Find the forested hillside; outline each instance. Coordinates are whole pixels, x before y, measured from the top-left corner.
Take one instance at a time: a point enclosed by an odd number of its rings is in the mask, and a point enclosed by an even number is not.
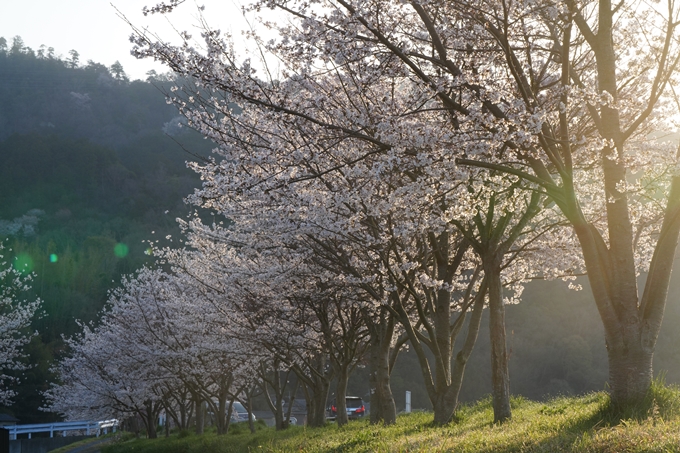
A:
[[[161,91],[169,80],[129,81],[120,66],[109,68],[93,62],[82,64],[71,59],[61,59],[46,50],[37,53],[22,45],[20,38],[15,38],[9,46],[0,38],[0,239],[8,246],[16,267],[34,272],[33,292],[43,300],[43,315],[33,323],[39,334],[29,346],[27,362],[37,365],[24,372],[15,405],[7,409],[25,423],[36,422],[54,417],[36,410],[43,404],[39,393],[52,378],[48,371],[53,358],[62,351],[62,335],[71,336],[80,329],[76,321],[95,322],[106,300],[108,290],[115,286],[122,274],[131,272],[147,260],[145,241],[161,239],[177,232],[175,218],[190,213],[182,199],[198,185],[198,179],[184,164],[191,157],[182,148],[209,155],[210,144],[178,126],[174,108],[166,104]]]

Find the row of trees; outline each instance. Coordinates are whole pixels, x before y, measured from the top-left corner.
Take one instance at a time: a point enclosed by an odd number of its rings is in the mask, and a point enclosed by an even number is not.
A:
[[[206,362],[213,366],[219,356],[230,363],[217,375],[235,377],[228,390],[202,370],[200,388],[210,388],[219,398],[238,397],[251,382],[236,378],[239,370],[295,371],[304,386],[311,425],[321,423],[331,375],[338,379],[337,398],[341,415],[346,376],[365,350],[371,367],[371,421],[395,422],[396,413],[388,379],[397,353],[407,341],[417,354],[437,423],[448,423],[454,417],[466,363],[474,346],[484,307],[489,309],[494,421],[511,418],[504,305],[521,297],[521,283],[533,277],[570,278],[586,271],[604,327],[609,359],[612,402],[617,408],[637,403],[651,386],[653,353],[661,323],[680,226],[680,183],[676,175],[677,156],[672,144],[650,138],[650,132],[667,130],[674,103],[672,86],[679,61],[676,6],[599,2],[510,2],[502,0],[449,2],[331,1],[311,5],[293,0],[255,2],[253,9],[276,8],[291,19],[277,29],[281,39],[267,42],[253,38],[263,54],[274,56],[282,69],[275,75],[263,59],[260,68],[239,59],[229,40],[215,30],[203,29],[201,51],[185,33],[178,47],[137,31],[135,54],[159,59],[189,82],[167,93],[189,125],[216,143],[215,158],[192,165],[205,184],[188,199],[196,206],[215,211],[225,221],[207,225],[197,219],[184,224],[186,247],[156,251],[167,273],[153,281],[170,285],[156,296],[137,296],[157,271],[146,270],[114,296],[104,324],[73,341],[74,359],[93,363],[87,379],[71,372],[66,361],[62,373],[66,387],[54,389],[55,408],[66,411],[70,403],[62,397],[83,388],[116,407],[115,400],[86,380],[102,378],[95,353],[83,348],[136,338],[114,355],[142,367],[136,374],[120,362],[115,367],[152,385],[179,378],[182,389],[200,386],[182,373],[202,369],[193,363],[212,334],[220,352]],[[133,295],[140,313],[118,324],[117,313]],[[158,386],[136,400],[138,406],[164,400]],[[133,321],[154,341],[170,344],[165,349],[136,337]],[[162,364],[181,341],[186,358]],[[176,0],[148,10],[167,14],[183,2]],[[638,294],[639,273],[648,273],[644,290]]]

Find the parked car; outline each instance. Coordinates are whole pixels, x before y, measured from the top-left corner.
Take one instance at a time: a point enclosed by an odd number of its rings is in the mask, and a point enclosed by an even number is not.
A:
[[[234,401],[232,409],[231,421],[236,423],[241,422],[248,422],[248,412],[246,408],[240,402]],[[256,419],[254,414],[252,414],[252,420],[255,421]]]
[[[346,412],[349,419],[357,419],[362,417],[366,414],[366,410],[365,406],[361,397],[351,396],[347,396],[345,400],[346,402]],[[337,413],[337,408],[336,401],[335,399],[331,401],[328,413],[327,419],[332,420],[336,419]]]

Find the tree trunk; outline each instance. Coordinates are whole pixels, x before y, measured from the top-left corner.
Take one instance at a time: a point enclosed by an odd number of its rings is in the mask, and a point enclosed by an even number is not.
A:
[[[624,409],[642,401],[651,385],[653,376],[652,371],[652,365],[653,353],[645,350],[638,345],[628,348],[608,348],[609,370],[609,377],[611,389],[611,401],[614,408]]]
[[[233,404],[235,400],[235,396],[234,395],[229,401],[228,407],[226,412],[226,416],[224,420],[224,425],[223,423],[222,431],[217,434],[223,435],[227,435],[231,424],[231,420],[233,412]]]
[[[157,437],[156,411],[154,409],[153,404],[150,400],[145,403],[145,410],[143,419],[147,429],[147,438],[152,439],[156,439]]]
[[[320,422],[319,406],[313,390],[309,388],[307,384],[303,384],[303,390],[305,394],[306,406],[306,425],[310,427],[315,427],[322,426],[325,422],[325,413],[323,422]],[[325,411],[325,405],[323,409],[324,413]]]
[[[187,429],[189,426],[189,421],[191,417],[191,410],[187,408],[188,407],[184,404],[180,404],[179,407],[180,416],[179,419],[179,428],[182,429]]]
[[[283,408],[283,402],[285,390],[288,384],[288,380],[290,373],[290,369],[284,372],[279,370],[280,361],[274,360],[274,371],[268,373],[262,369],[262,389],[265,396],[265,400],[274,415],[276,430],[281,430],[286,427]],[[270,386],[274,393],[274,397],[272,398],[270,391]],[[266,377],[271,374],[271,378]]]
[[[220,378],[217,397],[217,405],[214,409],[216,415],[217,435],[223,435],[227,434],[229,428],[235,395],[230,396],[230,390],[234,381],[234,376],[230,372],[229,374]],[[215,405],[211,402],[213,406]]]
[[[275,407],[274,416],[275,414],[275,426],[276,430],[282,430],[285,428],[284,423],[283,399],[282,393],[277,390],[277,398],[274,403]]]
[[[617,77],[617,60],[615,34],[615,7],[607,0],[601,0],[599,4],[597,42],[591,44],[597,66],[598,91],[609,93],[613,98],[613,106],[602,105],[599,118],[602,136],[615,146],[604,146],[601,157],[605,191],[608,234],[607,243],[597,229],[587,222],[578,205],[573,187],[565,185],[570,202],[565,212],[574,226],[581,245],[591,287],[604,326],[608,355],[612,405],[621,410],[639,403],[650,388],[652,379],[652,359],[665,308],[668,288],[680,227],[680,180],[676,174],[672,179],[662,225],[649,268],[646,285],[640,300],[638,296],[635,257],[636,239],[627,196],[618,186],[625,182],[629,171],[625,166],[624,154],[626,139],[616,105],[620,81]],[[612,160],[611,153],[618,157]]]
[[[253,393],[253,388],[249,387],[246,391],[246,406],[248,414],[248,419],[249,429],[251,433],[255,433],[255,424],[253,418],[253,409],[252,405]]]
[[[475,297],[475,301],[462,348],[456,355],[454,360],[450,384],[448,386],[444,395],[439,399],[439,403],[434,406],[434,422],[441,425],[450,423],[455,416],[459,401],[459,396],[462,385],[465,369],[469,358],[475,346],[478,335],[480,329],[486,291],[486,280],[484,280],[478,293]]]
[[[148,425],[148,429],[147,434],[148,439],[156,439],[157,437],[157,430],[154,421],[150,421]]]
[[[346,425],[348,422],[346,399],[347,388],[349,376],[348,364],[343,364],[338,367],[338,379],[336,389],[336,422],[338,426]]]
[[[201,435],[204,433],[205,419],[205,404],[201,397],[197,396],[195,398],[195,431],[197,435]]]
[[[295,385],[292,390],[289,397],[288,404],[288,408],[286,412],[286,426],[290,426],[290,419],[292,415],[293,408],[296,397],[297,392],[300,384],[300,380],[296,379]]]
[[[492,395],[494,414],[494,423],[506,421],[511,418],[510,397],[510,391],[505,324],[505,313],[500,275],[500,266],[490,266],[484,270],[489,282],[489,298],[491,354],[492,368],[492,385],[493,391]]]
[[[377,374],[373,370],[373,359],[371,356],[371,369],[369,375],[370,397],[370,407],[369,418],[371,424],[376,424],[380,423],[383,419],[382,411],[381,409],[382,405],[380,401],[380,397],[377,391]]]
[[[606,244],[593,226],[585,223],[575,224],[575,229],[581,244],[592,290],[604,328],[608,355],[610,392],[613,407],[622,411],[641,402],[649,389],[652,381],[652,363],[653,355],[666,301],[668,282],[672,266],[672,255],[676,249],[678,230],[678,218],[674,215],[671,220],[665,219],[654,255],[643,296],[639,308],[637,302],[637,288],[629,288],[624,292],[625,285],[620,283],[622,272],[617,270],[617,263],[611,260]],[[679,187],[674,180],[675,191]],[[669,206],[676,202],[669,200]],[[677,213],[677,206],[672,210]]]
[[[227,395],[223,392],[218,393],[218,403],[216,409],[216,425],[217,435],[222,435],[226,434],[226,429],[228,420],[228,416]],[[232,407],[230,403],[229,408]]]
[[[308,407],[308,426],[313,427],[320,427],[325,425],[326,421],[326,414],[325,412],[328,395],[330,387],[330,383],[326,380],[316,379],[315,387],[312,389],[311,394],[310,403],[311,407]],[[311,410],[311,417],[310,414],[310,408]]]
[[[451,422],[457,405],[458,403],[457,396],[451,392],[446,392],[446,393],[438,395],[433,405],[434,415],[434,424],[439,425],[445,425]]]
[[[370,372],[371,396],[371,415],[370,420],[373,425],[382,422],[387,425],[396,423],[396,407],[391,390],[390,383],[389,355],[391,339],[391,333],[389,337],[377,338],[371,337]]]

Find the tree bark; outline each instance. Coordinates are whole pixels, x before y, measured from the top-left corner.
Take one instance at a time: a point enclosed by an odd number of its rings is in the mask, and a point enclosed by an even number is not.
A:
[[[396,423],[396,407],[390,385],[389,353],[393,326],[390,330],[390,335],[382,338],[375,338],[371,335],[370,373],[371,395],[371,415],[370,420],[373,425],[381,422],[387,425]]]
[[[338,379],[336,389],[336,422],[338,426],[345,426],[348,422],[346,399],[346,394],[349,376],[348,364],[344,364],[338,368]]]
[[[157,424],[156,417],[157,411],[155,410],[153,402],[147,400],[144,404],[144,414],[143,419],[146,426],[147,432],[147,438],[152,439],[157,439]]]
[[[307,405],[307,425],[311,427],[320,427],[325,425],[326,421],[326,407],[331,381],[333,378],[333,373],[327,365],[327,356],[324,354],[318,354],[314,359],[309,361],[307,365],[308,369],[306,374],[301,368],[296,366],[294,370],[303,388]]]
[[[300,384],[300,380],[296,379],[295,385],[293,388],[288,401],[288,408],[286,412],[286,426],[288,427],[290,424],[290,419],[292,415],[293,408],[296,397],[297,392]]]
[[[228,428],[229,416],[231,415],[226,412],[230,412],[231,404],[227,405],[227,400],[228,398],[226,392],[221,390],[218,395],[218,403],[216,409],[216,421],[217,435],[225,435]]]
[[[309,393],[308,406],[307,425],[311,427],[321,427],[325,425],[326,421],[326,416],[325,412],[327,399],[330,386],[328,382],[319,380],[311,390]]]
[[[485,282],[475,296],[475,288],[482,269],[478,268],[474,271],[464,295],[456,303],[458,310],[454,317],[452,306],[452,294],[448,289],[442,288],[433,291],[428,295],[432,309],[425,309],[426,301],[413,298],[415,309],[407,310],[401,292],[392,291],[393,306],[396,312],[397,318],[404,328],[413,349],[417,355],[427,392],[434,409],[434,423],[440,425],[448,424],[453,418],[456,409],[465,366],[476,341],[483,311],[486,288]],[[433,252],[436,278],[450,286],[454,276],[459,269],[470,246],[470,242],[466,238],[451,245],[449,232],[445,232],[438,235],[430,234],[428,238],[430,248]],[[473,313],[464,342],[464,346],[458,354],[454,363],[454,352],[456,339],[464,327],[471,305]],[[413,323],[413,311],[419,314],[417,325]],[[412,295],[405,293],[409,299]]]
[[[665,307],[673,257],[678,244],[680,185],[675,177],[666,216],[652,261],[641,303],[637,305],[637,290],[628,285],[626,293],[621,292],[627,286],[620,283],[622,272],[616,270],[623,264],[613,259],[606,244],[593,226],[583,222],[574,225],[581,244],[592,290],[604,328],[609,367],[609,381],[612,405],[620,410],[639,404],[644,398],[651,385],[653,373],[652,368],[653,355]],[[673,200],[673,195],[679,196]]]
[[[231,419],[233,412],[233,404],[235,400],[235,395],[229,401],[222,428],[218,435],[227,435],[231,424]]]
[[[494,423],[506,421],[511,418],[509,376],[505,324],[505,312],[503,300],[503,290],[500,277],[500,265],[484,268],[489,284],[489,319],[491,348],[493,401],[494,417]]]
[[[612,405],[617,409],[623,410],[632,404],[636,404],[643,400],[651,384],[653,376],[652,369],[653,352],[643,350],[639,345],[624,349],[609,349],[608,353],[609,363],[609,375]]]
[[[246,391],[246,406],[248,414],[248,421],[249,429],[251,433],[255,433],[255,426],[253,418],[253,408],[252,404],[253,394],[253,389],[249,386]]]
[[[464,343],[460,351],[456,354],[451,377],[451,382],[441,400],[439,414],[435,408],[434,422],[438,424],[449,424],[455,416],[459,401],[459,397],[467,362],[471,354],[477,339],[481,324],[486,288],[484,281],[476,297],[468,327]]]
[[[195,431],[197,435],[201,435],[204,433],[205,419],[205,404],[200,396],[196,395],[195,397]]]
[[[189,401],[188,404],[184,402],[179,402],[179,422],[178,424],[180,429],[189,429],[189,422],[192,416],[191,401]]]
[[[290,374],[290,369],[284,372],[279,370],[280,362],[277,360],[274,361],[274,371],[268,373],[264,370],[261,371],[262,375],[262,388],[265,396],[265,400],[274,415],[276,430],[282,430],[286,428],[283,406],[284,393],[288,385],[288,378]],[[269,390],[270,386],[274,393],[273,399]],[[269,379],[268,375],[272,376]]]
[[[275,409],[274,413],[275,417],[275,430],[281,430],[285,429],[283,405],[283,397],[282,392],[277,391],[277,398],[274,403]]]

